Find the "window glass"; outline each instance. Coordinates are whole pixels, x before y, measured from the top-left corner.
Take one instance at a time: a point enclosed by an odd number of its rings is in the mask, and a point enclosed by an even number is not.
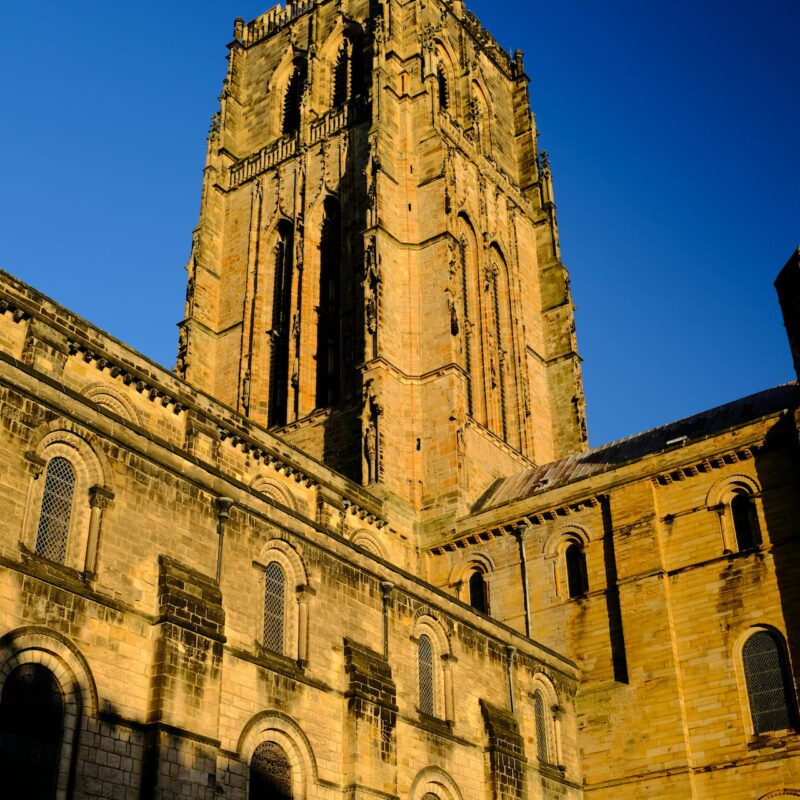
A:
[[[419,688],[419,707],[421,712],[430,716],[434,716],[434,682],[433,651],[430,639],[427,635],[422,635],[419,640],[418,650]]]
[[[549,763],[549,750],[545,701],[541,691],[537,690],[534,694],[533,700],[536,738],[537,755],[540,762],[545,763]]]
[[[48,462],[35,549],[36,554],[55,562],[64,563],[66,559],[67,544],[73,501],[75,481],[75,473],[69,461],[61,457],[55,457]]]
[[[743,664],[754,732],[758,734],[772,731],[783,730],[791,727],[791,720],[788,679],[782,648],[770,632],[763,631],[755,634],[747,641],[743,650]]]
[[[279,564],[273,561],[267,566],[265,580],[264,620],[263,641],[264,647],[271,651],[282,654],[284,650],[285,596],[285,576],[283,570]]]

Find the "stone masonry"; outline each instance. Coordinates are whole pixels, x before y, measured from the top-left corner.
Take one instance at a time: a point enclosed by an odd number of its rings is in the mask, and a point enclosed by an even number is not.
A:
[[[797,678],[800,661],[800,388],[793,382],[607,445],[589,450],[569,279],[561,260],[551,166],[537,141],[522,53],[505,53],[460,0],[302,0],[235,24],[219,111],[212,120],[198,226],[193,236],[176,369],[160,367],[5,272],[0,274],[0,474],[6,506],[0,524],[0,796],[69,800],[485,800],[762,800],[800,796]],[[776,280],[794,363],[800,365],[800,250]]]

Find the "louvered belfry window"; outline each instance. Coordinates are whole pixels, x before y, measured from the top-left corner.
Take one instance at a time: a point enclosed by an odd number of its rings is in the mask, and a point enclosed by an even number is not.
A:
[[[75,473],[68,459],[56,457],[49,461],[46,471],[44,489],[35,548],[36,554],[55,562],[64,563],[66,559],[67,545],[73,502],[75,483]]]
[[[267,565],[265,579],[263,644],[266,649],[276,653],[284,654],[285,606],[285,575],[283,569],[278,563],[273,561]]]
[[[428,636],[423,635],[419,637],[418,654],[419,692],[419,706],[420,712],[429,716],[434,716],[434,676],[433,653],[431,642]]]
[[[550,759],[549,755],[548,732],[545,701],[541,691],[537,690],[534,694],[533,700],[534,710],[536,740],[537,754],[539,761],[543,763],[549,763]]]
[[[292,767],[286,752],[275,742],[264,742],[256,748],[251,761],[248,800],[292,800]]]
[[[790,708],[790,692],[784,655],[781,646],[774,636],[765,630],[750,636],[743,649],[743,662],[748,696],[754,732],[758,734],[792,728],[792,714]]]

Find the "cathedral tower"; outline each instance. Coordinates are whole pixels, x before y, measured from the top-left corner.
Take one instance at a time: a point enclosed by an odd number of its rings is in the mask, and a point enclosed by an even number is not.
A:
[[[545,153],[539,153],[521,52],[509,57],[458,0],[308,0],[276,7],[248,24],[236,23],[221,103],[209,139],[200,221],[193,240],[185,318],[181,325],[178,371],[191,382],[382,497],[400,513],[420,521],[429,541],[443,534],[496,479],[586,448],[584,403],[568,276],[560,258],[550,170]]]

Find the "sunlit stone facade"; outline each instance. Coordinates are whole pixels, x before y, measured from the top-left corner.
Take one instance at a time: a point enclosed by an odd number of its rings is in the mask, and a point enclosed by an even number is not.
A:
[[[791,384],[589,451],[568,274],[561,263],[550,166],[537,142],[522,54],[507,55],[459,0],[306,0],[235,25],[220,108],[211,125],[198,228],[194,232],[176,369],[168,372],[4,272],[0,277],[0,474],[6,503],[0,526],[0,755],[10,798],[105,798],[503,800],[787,797],[800,795],[796,685],[798,658],[798,387]],[[793,354],[800,361],[800,256],[794,255],[777,281]]]

